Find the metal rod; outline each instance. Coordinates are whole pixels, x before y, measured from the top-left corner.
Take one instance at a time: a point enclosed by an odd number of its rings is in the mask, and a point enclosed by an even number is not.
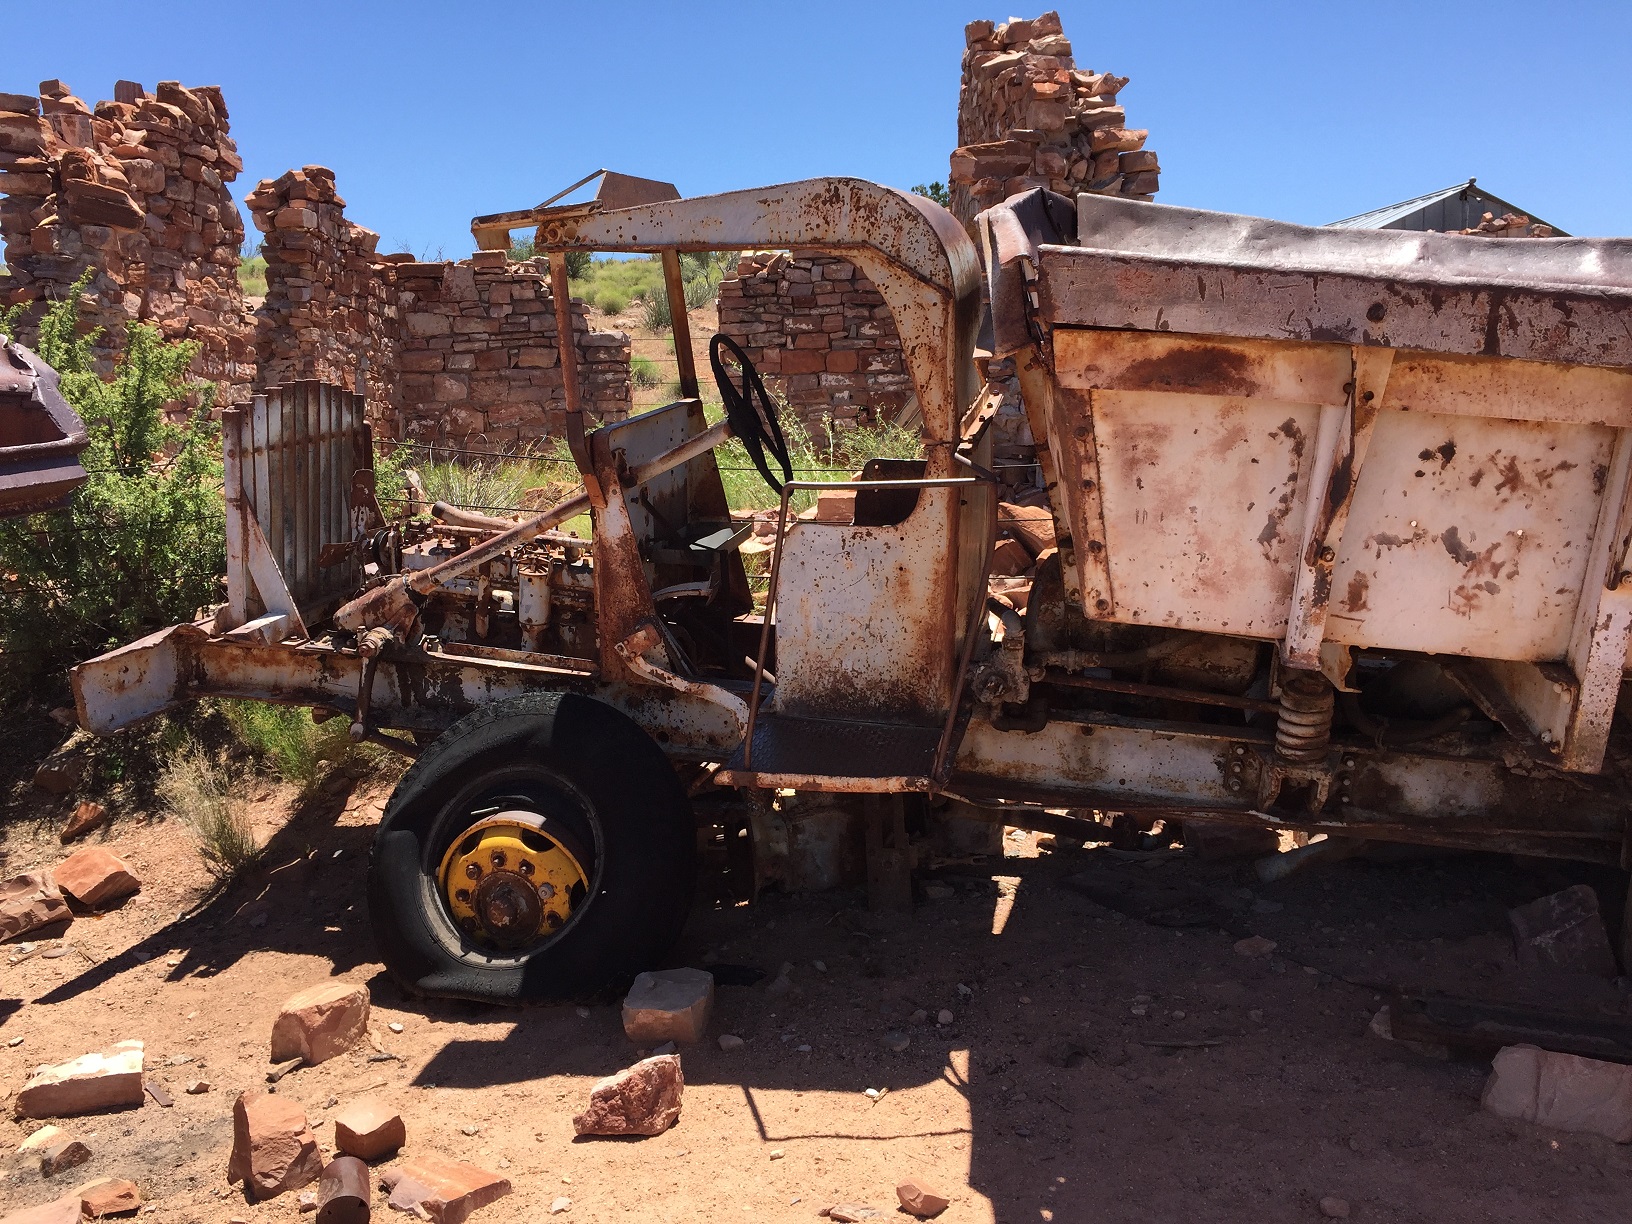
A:
[[[577,363],[577,356],[565,251],[552,251],[549,255],[551,292],[556,323],[558,352],[563,378],[568,446],[581,476],[591,505],[598,509],[605,506],[605,496],[594,473],[585,432]]]
[[[1274,701],[1165,686],[1086,676],[1074,676],[1049,669],[1044,673],[1043,682],[1062,686],[1089,689],[1143,697],[1165,699],[1194,704],[1213,705],[1249,711],[1275,714],[1279,712],[1280,704]]]
[[[671,327],[682,398],[696,398],[699,394],[694,355],[692,349],[683,279],[678,251],[666,250],[660,255],[671,318]]]
[[[962,700],[962,696],[977,635],[984,618],[988,601],[987,586],[984,574],[979,581],[979,590],[972,615],[968,625],[951,696],[949,712],[938,745],[931,776],[937,781],[944,781],[944,770]],[[986,565],[989,570],[991,548],[995,546],[998,497],[994,495],[989,498],[988,524],[992,543],[988,548]],[[951,569],[955,575],[959,569],[956,561]],[[961,531],[957,535],[961,543]]]

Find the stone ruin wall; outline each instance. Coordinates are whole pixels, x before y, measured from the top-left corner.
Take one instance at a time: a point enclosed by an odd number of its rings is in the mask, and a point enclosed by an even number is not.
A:
[[[268,290],[263,306],[251,313],[237,276],[245,228],[226,185],[242,170],[219,89],[162,82],[151,95],[135,84],[119,82],[116,101],[88,106],[59,81],[45,81],[38,96],[0,93],[0,229],[10,276],[0,279],[0,307],[25,306],[24,341],[28,342],[47,303],[61,299],[84,271],[94,275],[81,307],[84,323],[105,329],[97,349],[109,373],[129,321],[152,322],[167,340],[196,340],[201,346],[191,372],[218,385],[217,406],[247,401],[255,388],[299,378],[321,378],[355,390],[362,374],[372,420],[383,435],[462,443],[515,444],[564,427],[564,396],[547,275],[536,263],[509,264],[499,252],[457,262],[419,264],[409,255],[379,255],[377,235],[347,219],[332,170],[312,165],[260,183],[245,201],[264,240]],[[581,303],[574,306],[585,410],[599,419],[622,419],[630,410],[629,340],[622,332],[591,333]]]
[[[1149,201],[1158,190],[1160,169],[1156,154],[1144,147],[1148,131],[1130,128],[1117,96],[1129,80],[1111,73],[1079,70],[1056,11],[1028,20],[1015,18],[1001,25],[982,20],[968,24],[958,111],[958,147],[950,157],[951,209],[971,232],[975,214],[1018,192],[1041,186],[1071,197],[1083,191]]]
[[[219,385],[218,403],[245,399],[256,376],[251,323],[237,274],[244,227],[226,186],[242,169],[220,90],[161,81],[152,94],[132,82],[119,82],[115,100],[89,105],[58,80],[47,80],[37,95],[0,93],[0,231],[11,276],[0,280],[1,306],[25,306],[22,338],[29,341],[47,302],[61,299],[86,270],[94,274],[82,303],[82,319],[105,330],[95,347],[108,372],[129,321],[150,322],[168,340],[192,340],[201,345],[192,372]]]
[[[247,199],[255,225],[265,234],[268,294],[260,315],[257,348],[265,385],[294,378],[323,378],[355,390],[361,374],[374,421],[392,437],[429,442],[512,446],[565,428],[565,401],[548,276],[534,261],[510,263],[503,252],[479,252],[466,261],[418,262],[410,255],[379,255],[377,234],[347,220],[331,169],[309,166],[260,183]],[[599,420],[621,420],[630,409],[630,343],[624,332],[591,333],[582,304],[573,304],[584,408]]]
[[[262,253],[266,260],[267,293],[257,313],[256,346],[260,386],[272,386],[298,379],[320,379],[356,392],[361,375],[370,419],[387,433],[395,433],[399,340],[399,314],[388,264],[377,255],[378,236],[344,217],[345,201],[338,195],[332,170],[312,165],[259,183],[246,199],[255,226],[263,233]]]
[[[718,301],[719,330],[741,345],[766,381],[785,397],[795,416],[810,430],[821,431],[829,424],[866,424],[898,418],[915,396],[903,359],[901,341],[885,301],[866,277],[844,258],[797,251],[748,253],[739,260],[736,277],[721,282]]]
[[[488,445],[510,446],[566,430],[566,404],[554,305],[545,260],[509,263],[502,251],[483,251],[464,261],[448,263],[400,263],[395,268],[403,321],[401,396],[402,438],[430,442],[479,437]],[[601,421],[623,420],[631,408],[630,341],[626,332],[591,332],[582,302],[571,303],[580,390],[586,413]]]

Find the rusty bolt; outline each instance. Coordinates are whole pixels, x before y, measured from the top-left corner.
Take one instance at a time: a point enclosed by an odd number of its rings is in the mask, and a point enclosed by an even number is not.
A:
[[[1067,566],[1075,566],[1075,559],[1074,552],[1067,551],[1062,554],[1062,562]]]
[[[1231,772],[1238,774],[1242,772],[1244,767],[1242,762],[1238,761],[1231,764]]]
[[[1076,438],[1081,439],[1086,439],[1089,433],[1087,426],[1079,425],[1074,432]]]
[[[472,880],[479,880],[483,874],[483,870],[480,864],[472,862],[467,864],[465,869],[467,877]]]
[[[518,871],[524,877],[531,877],[534,871],[534,866],[531,861],[523,859],[518,865]]]
[[[494,850],[490,855],[492,866],[496,869],[501,869],[505,867],[507,863],[507,857],[504,851],[500,850]]]
[[[1351,756],[1343,758],[1343,766],[1346,768],[1351,768],[1355,766],[1357,759]]]
[[[1236,756],[1244,756],[1246,752],[1246,748],[1242,745],[1238,745],[1233,749]]]
[[[1087,547],[1091,554],[1099,554],[1103,549],[1103,543],[1094,539],[1088,543]]]
[[[1243,784],[1241,779],[1233,777],[1228,780],[1227,787],[1230,791],[1235,792],[1241,790]]]
[[[1096,601],[1096,609],[1100,611],[1107,611],[1110,607],[1110,603],[1107,599],[1101,598]]]
[[[1082,486],[1085,491],[1090,491],[1094,488],[1095,484],[1094,480],[1091,478],[1084,478],[1082,482]]]
[[[1335,560],[1335,551],[1331,546],[1327,546],[1320,549],[1319,558],[1322,562],[1329,563]]]
[[[1386,306],[1380,302],[1375,302],[1368,308],[1367,317],[1371,322],[1376,323],[1382,322],[1387,313]]]

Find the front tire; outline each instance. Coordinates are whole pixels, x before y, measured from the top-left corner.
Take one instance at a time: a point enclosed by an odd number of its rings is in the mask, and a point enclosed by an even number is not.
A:
[[[368,882],[369,909],[378,948],[389,973],[412,994],[501,1003],[549,1003],[599,996],[660,961],[680,934],[690,904],[696,869],[694,824],[686,796],[662,751],[634,722],[600,701],[574,694],[548,693],[497,701],[455,723],[408,771],[392,796],[374,839]]]

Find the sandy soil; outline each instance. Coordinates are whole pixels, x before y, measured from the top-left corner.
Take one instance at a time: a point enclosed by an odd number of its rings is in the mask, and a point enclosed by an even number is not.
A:
[[[302,1102],[326,1146],[337,1104],[372,1090],[404,1113],[410,1153],[435,1151],[504,1172],[515,1191],[477,1221],[537,1221],[558,1195],[572,1199],[565,1221],[809,1220],[839,1201],[872,1204],[894,1219],[896,1181],[916,1175],[954,1198],[944,1221],[1302,1221],[1318,1219],[1322,1196],[1346,1198],[1357,1221],[1579,1221],[1632,1215],[1632,1152],[1606,1141],[1501,1121],[1478,1109],[1487,1066],[1428,1059],[1366,1033],[1384,984],[1462,986],[1517,982],[1503,910],[1578,877],[1575,870],[1476,856],[1342,864],[1263,888],[1240,866],[1201,862],[1186,852],[1039,851],[1034,835],[1011,833],[1005,858],[942,869],[910,917],[877,918],[846,893],[697,909],[673,963],[757,966],[768,976],[754,987],[721,986],[713,1031],[747,1038],[744,1050],[684,1049],[685,1112],[670,1133],[648,1140],[574,1140],[571,1120],[594,1080],[635,1060],[614,1005],[510,1011],[404,999],[375,962],[362,893],[367,848],[384,792],[342,779],[306,803],[272,792],[261,807],[270,841],[262,865],[214,896],[184,826],[126,817],[94,837],[137,863],[145,889],[110,915],[78,918],[61,941],[0,948],[0,1096],[13,1096],[32,1068],[136,1036],[175,1103],[66,1122],[95,1152],[90,1164],[46,1182],[28,1162],[1,1156],[0,1206],[30,1206],[95,1175],[132,1177],[162,1222],[299,1219],[293,1194],[255,1205],[225,1182],[234,1096],[264,1081],[270,1025],[284,996],[333,975],[370,985],[374,1046],[289,1075],[277,1088]],[[12,821],[0,850],[7,873],[61,857],[48,821]],[[1177,902],[1151,923],[1087,900],[1072,880],[1148,903],[1152,882]],[[1278,941],[1273,957],[1246,959],[1232,947],[1247,932]],[[5,1111],[0,1150],[9,1153],[31,1130]],[[782,962],[793,962],[790,993],[766,991]],[[911,1035],[904,1053],[884,1047],[892,1029]]]

